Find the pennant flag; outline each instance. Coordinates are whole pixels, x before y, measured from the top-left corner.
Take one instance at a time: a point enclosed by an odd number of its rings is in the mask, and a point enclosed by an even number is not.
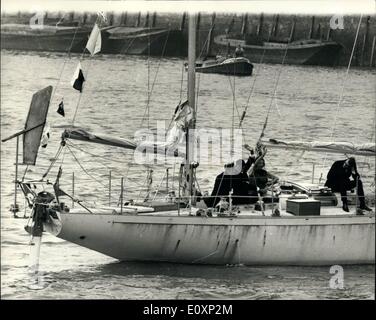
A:
[[[59,105],[57,111],[57,113],[63,116],[64,118],[65,116],[64,105],[63,98]]]
[[[91,56],[92,56],[101,51],[101,32],[97,24],[95,24],[93,28],[87,43],[86,48],[91,54]]]
[[[41,143],[40,144],[42,148],[46,148],[50,137],[50,128],[48,124],[46,124],[44,130],[41,140]]]
[[[83,83],[85,80],[82,70],[80,62],[79,62],[72,79],[71,84],[73,87],[75,89],[81,92],[82,92]]]

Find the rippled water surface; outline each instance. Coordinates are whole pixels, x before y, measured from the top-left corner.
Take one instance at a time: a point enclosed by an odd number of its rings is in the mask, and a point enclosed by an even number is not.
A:
[[[374,299],[374,266],[344,266],[344,290],[329,289],[329,267],[279,267],[207,266],[168,264],[124,263],[48,235],[44,236],[41,254],[42,290],[30,290],[27,272],[29,247],[29,238],[23,228],[25,220],[12,218],[9,209],[13,199],[15,140],[1,144],[1,296],[8,299],[213,299]],[[299,140],[330,140],[331,135],[336,141],[367,142],[373,140],[375,108],[375,71],[351,70],[346,82],[342,104],[338,106],[341,88],[346,70],[316,67],[284,66],[255,64],[254,77],[234,78],[218,75],[198,75],[198,127],[230,128],[233,120],[237,124],[249,97],[250,88],[256,80],[244,124],[246,140],[251,146],[258,139],[274,92],[276,79],[281,71],[276,93],[276,103],[272,107],[265,136]],[[167,127],[177,103],[185,98],[186,74],[182,74],[182,59],[149,59],[137,57],[99,56],[82,62],[87,79],[74,124],[93,131],[116,137],[132,138],[136,130],[148,127],[147,114],[150,128],[155,128],[158,121],[165,121]],[[69,84],[79,57],[74,55],[68,59],[62,54],[33,53],[1,51],[1,134],[3,138],[23,128],[32,94],[47,85],[56,87],[49,111],[51,139],[46,149],[41,149],[36,166],[27,169],[26,178],[39,178],[47,169],[56,152],[62,130],[61,126],[72,124],[79,95]],[[108,202],[108,179],[110,169],[112,173],[112,203],[116,204],[119,197],[120,176],[126,176],[126,195],[133,198],[144,195],[145,166],[130,165],[134,156],[126,150],[75,142],[74,146],[63,154],[47,178],[54,182],[58,166],[63,163],[62,188],[72,192],[72,172],[75,172],[75,196],[84,199],[91,206]],[[282,178],[303,181],[312,180],[312,163],[316,164],[314,176],[315,180],[325,176],[331,162],[342,156],[269,150],[267,156],[267,168]],[[368,195],[374,193],[375,159],[359,157],[358,161]],[[201,188],[210,192],[215,175],[221,172],[222,163],[200,166],[197,173]],[[153,187],[157,187],[166,167],[170,168],[170,187],[176,187],[176,163],[172,160],[154,169]],[[55,112],[62,97],[64,98],[66,117],[62,118]],[[19,193],[18,201],[23,215],[24,201]],[[147,110],[147,91],[152,91],[149,106]],[[24,174],[26,166],[20,166],[20,175]],[[214,148],[214,156],[219,157],[220,152]]]

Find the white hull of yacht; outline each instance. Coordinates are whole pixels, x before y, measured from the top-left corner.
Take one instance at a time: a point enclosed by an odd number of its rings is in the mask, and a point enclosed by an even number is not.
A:
[[[62,227],[58,237],[123,261],[161,261],[179,263],[214,264],[224,265],[229,264],[260,265],[322,265],[345,264],[370,264],[375,262],[375,215],[358,216],[354,215],[301,216],[281,217],[259,216],[217,217],[177,216],[172,213],[153,215],[89,214],[88,213],[61,213]]]

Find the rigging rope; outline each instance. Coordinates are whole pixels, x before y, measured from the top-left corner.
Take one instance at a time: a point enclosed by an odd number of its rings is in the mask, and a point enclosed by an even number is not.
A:
[[[51,163],[45,174],[42,176],[42,180],[43,179],[47,176],[59,157],[62,149],[63,149],[63,154],[61,162],[61,166],[63,163],[64,159],[66,150],[62,148],[65,146],[61,144],[60,145],[57,154],[56,154]],[[82,92],[80,92],[75,111],[72,121],[72,125],[73,127],[75,121],[78,110],[82,95]],[[69,49],[68,52],[69,57],[70,55],[71,49],[73,45],[73,43],[76,33],[78,29],[78,25],[76,29],[76,30]],[[85,45],[80,57],[79,61],[80,63],[83,58],[85,53],[86,47]],[[65,59],[60,75],[58,82],[59,84],[66,61]],[[98,22],[99,16],[98,18],[97,16],[95,23],[96,25]],[[89,65],[86,75],[87,76],[89,70],[90,64]]]
[[[242,124],[246,115],[247,110],[248,110],[250,98],[252,97],[254,90],[257,78],[259,74],[258,71],[254,76],[254,80],[251,88],[250,93],[247,99],[247,102],[245,108],[243,112],[244,116],[243,115],[239,124],[239,128],[243,127],[242,126]],[[259,64],[262,66],[266,51],[266,46],[263,51],[262,55],[260,59]],[[271,38],[272,30],[273,29],[271,29],[268,35],[267,43],[268,42],[269,42]]]
[[[162,59],[164,57],[165,51],[169,37],[170,29],[168,29],[166,40],[163,47],[161,56],[158,63],[157,68],[153,81],[150,93],[148,96],[147,103],[143,117],[141,123],[141,127],[142,127],[144,122],[146,113],[149,107],[151,97],[155,84],[158,74]]]
[[[272,106],[276,96],[278,85],[281,73],[282,73],[282,68],[286,58],[290,42],[290,38],[287,43],[283,58],[282,63],[279,70],[276,82],[275,83],[273,94],[273,95],[271,98],[270,103],[265,121],[258,141],[260,141],[264,134],[267,124],[268,120],[271,110]]]
[[[330,141],[333,139],[338,117],[338,112],[343,99],[344,91],[349,72],[354,54],[358,37],[361,25],[363,14],[361,14],[359,20],[355,37],[350,57],[346,71],[345,76],[342,82],[342,85],[339,99],[338,103],[336,107],[333,125],[331,130]],[[322,171],[325,166],[328,154],[326,153],[323,160],[321,169]],[[319,180],[319,184],[321,182],[322,174],[322,172]]]
[[[68,150],[70,151],[73,157],[77,163],[81,168],[84,172],[86,174],[90,177],[95,181],[103,186],[103,187],[108,188],[108,185],[103,184],[103,183],[92,175],[85,169],[76,156],[69,146],[67,145]]]
[[[72,50],[73,45],[79,26],[80,25],[77,25],[71,42],[64,60],[62,68],[61,68],[59,76],[56,85],[53,90],[50,100],[51,102],[55,96],[58,87],[60,83],[63,72],[64,71],[68,56],[70,59],[71,48]],[[53,159],[47,171],[42,177],[42,179],[44,179],[52,168],[54,164],[59,156],[61,151],[61,146],[59,146],[57,153]],[[25,178],[27,173],[28,166],[27,166],[23,176],[22,180],[23,182]],[[62,20],[64,17],[63,15]]]

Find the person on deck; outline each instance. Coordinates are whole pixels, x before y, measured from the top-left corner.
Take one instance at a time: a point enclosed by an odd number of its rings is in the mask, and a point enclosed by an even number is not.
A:
[[[248,195],[249,185],[249,181],[247,172],[251,166],[255,161],[255,156],[251,152],[251,154],[247,161],[240,159],[235,162],[225,165],[225,171],[218,175],[216,178],[213,190],[210,197],[209,197],[204,200],[208,208],[209,207],[214,207],[218,204],[222,197],[228,197],[232,189],[233,192],[232,197],[232,202],[234,205],[243,204],[249,203]]]
[[[240,44],[239,44],[235,50],[235,58],[238,57],[243,57],[244,55],[244,51]]]
[[[368,211],[373,211],[365,205],[365,200],[363,186],[359,173],[357,172],[357,168],[355,158],[351,157],[345,160],[341,160],[334,162],[328,173],[327,178],[325,185],[326,186],[331,188],[333,192],[341,192],[342,207],[344,211],[349,212],[347,196],[347,190],[351,190],[357,187],[357,193],[359,200],[359,205],[360,209]],[[352,176],[353,180],[350,180],[350,176]]]
[[[265,160],[261,157],[254,165],[253,171],[249,174],[249,196],[251,196],[253,200],[252,201],[253,203],[257,201],[257,196],[264,196],[267,191],[267,187],[268,187],[276,183],[279,179],[279,178],[270,173],[265,170]]]

